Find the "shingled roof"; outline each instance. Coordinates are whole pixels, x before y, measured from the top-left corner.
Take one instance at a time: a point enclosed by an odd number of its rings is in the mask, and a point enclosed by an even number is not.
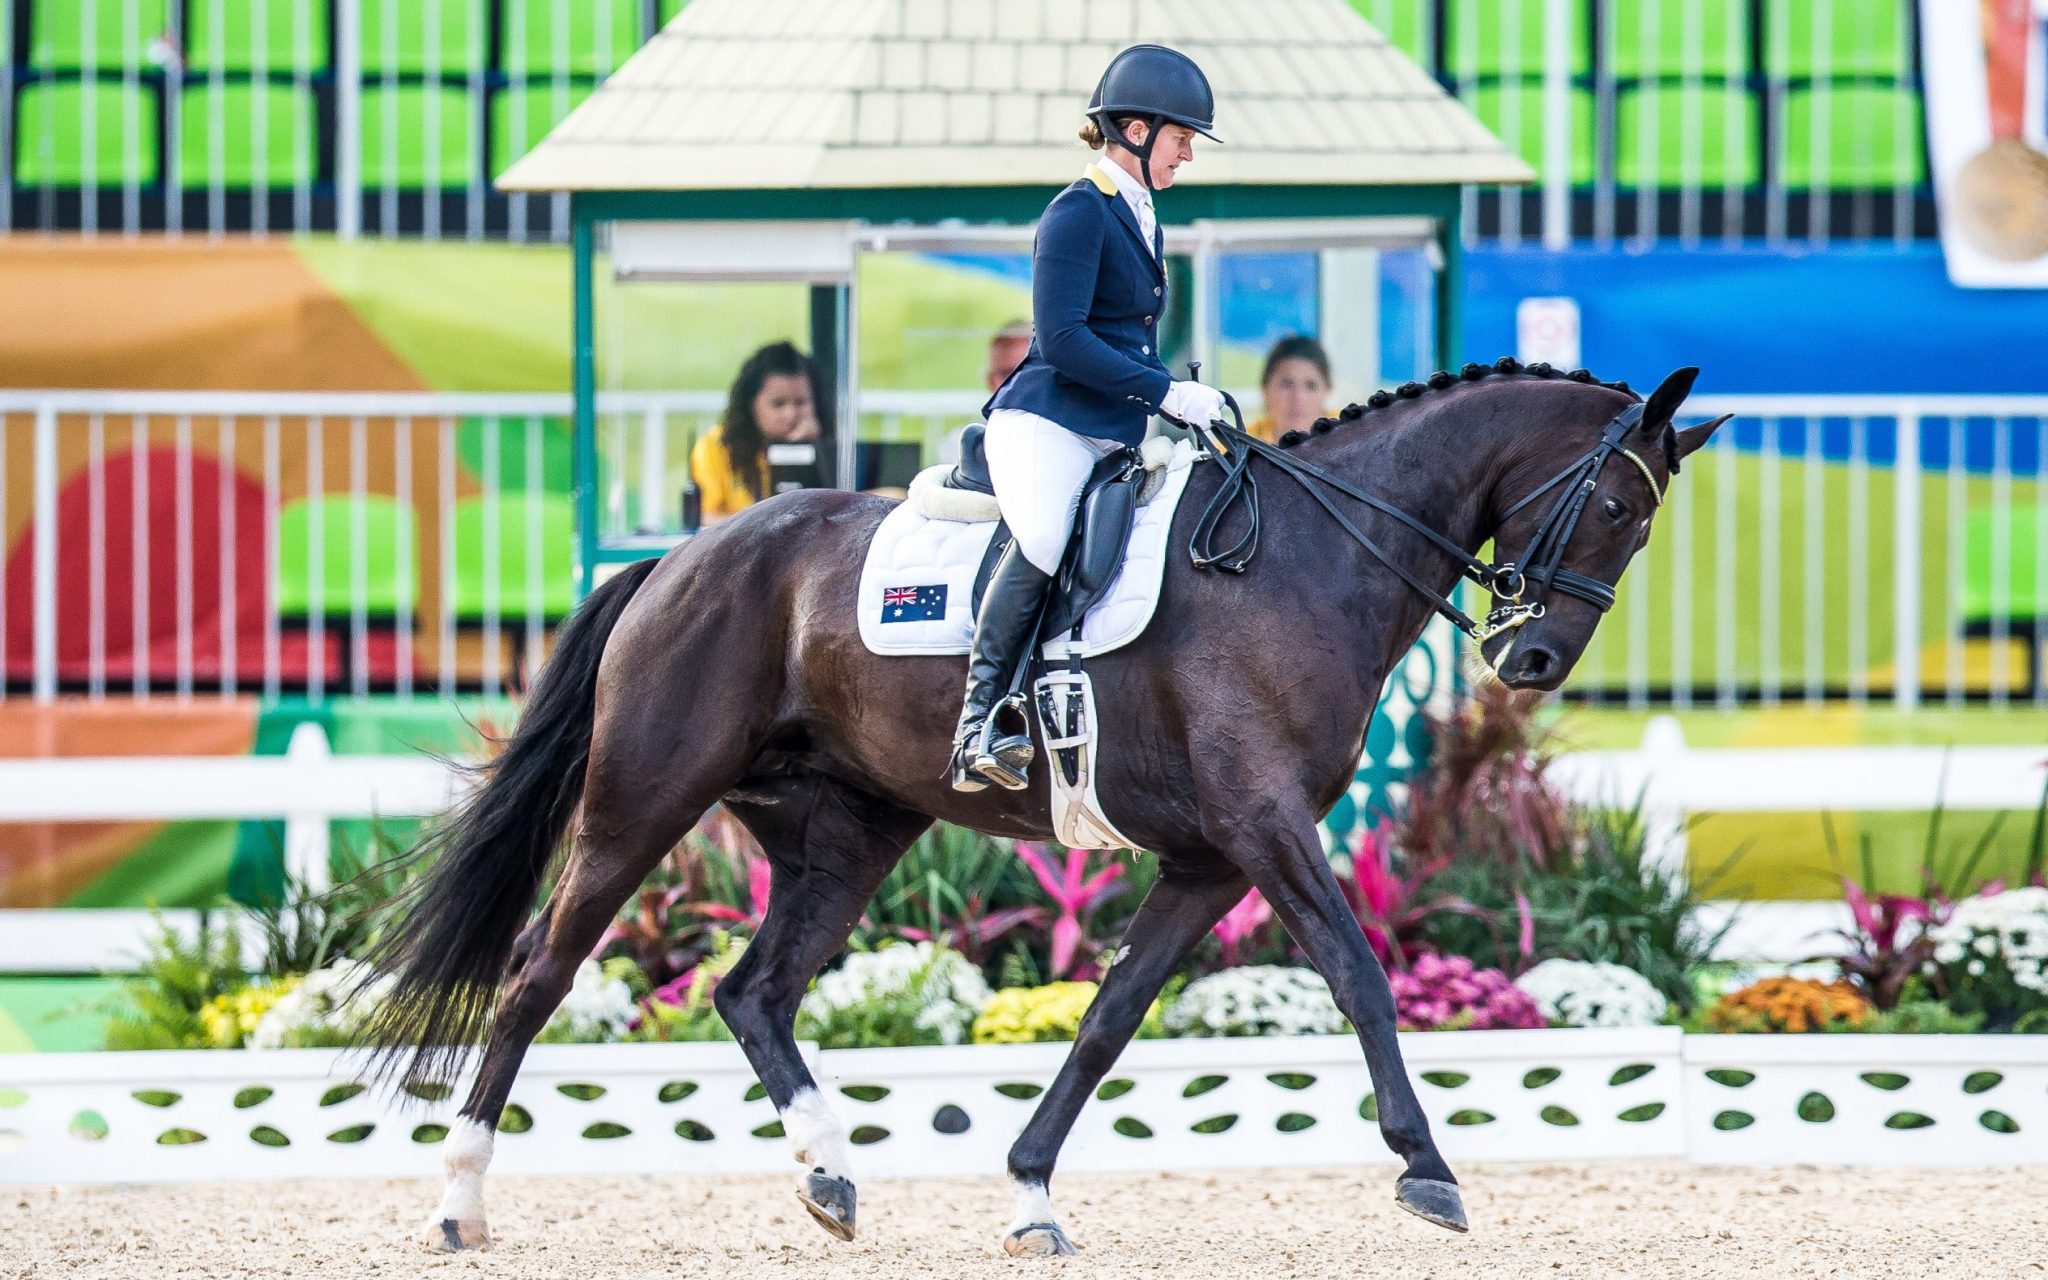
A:
[[[1111,55],[1130,44],[1148,40],[1184,50],[1204,66],[1218,94],[1217,132],[1229,145],[1202,144],[1182,180],[1192,184],[1392,185],[1524,182],[1534,174],[1460,104],[1341,0],[695,0],[498,181],[507,191],[981,187],[1040,186],[1071,181],[1087,153],[1075,136],[1087,97]]]

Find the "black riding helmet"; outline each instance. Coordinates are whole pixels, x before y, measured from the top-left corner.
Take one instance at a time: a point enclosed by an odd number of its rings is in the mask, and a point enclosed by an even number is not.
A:
[[[1140,44],[1122,51],[1109,64],[1097,85],[1086,113],[1096,124],[1107,143],[1124,147],[1139,158],[1142,178],[1148,189],[1152,188],[1149,158],[1162,123],[1177,123],[1221,144],[1213,133],[1214,96],[1204,73],[1187,55],[1160,45]],[[1144,118],[1149,124],[1144,144],[1134,145],[1121,135],[1113,121],[1118,116]]]

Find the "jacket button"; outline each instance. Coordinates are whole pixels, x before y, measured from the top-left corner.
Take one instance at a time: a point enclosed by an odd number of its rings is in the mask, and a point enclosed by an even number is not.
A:
[[[1150,355],[1151,351],[1149,344],[1141,346],[1141,354]]]
[[[1158,297],[1162,295],[1162,287],[1155,285],[1153,289],[1154,296]]]
[[[1154,323],[1154,317],[1151,315],[1147,315],[1144,319],[1144,322],[1148,327]]]

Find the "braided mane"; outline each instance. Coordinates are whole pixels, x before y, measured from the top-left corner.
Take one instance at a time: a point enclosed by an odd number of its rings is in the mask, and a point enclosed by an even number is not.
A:
[[[1441,370],[1430,374],[1426,380],[1405,382],[1391,391],[1374,391],[1364,403],[1351,403],[1333,417],[1317,418],[1309,432],[1288,431],[1277,441],[1281,448],[1293,448],[1314,435],[1321,436],[1340,426],[1357,422],[1372,412],[1464,383],[1477,382],[1490,378],[1526,375],[1539,379],[1561,379],[1616,390],[1640,399],[1625,381],[1603,381],[1584,368],[1562,371],[1542,361],[1524,366],[1512,356],[1503,356],[1492,364],[1466,363],[1458,373]],[[1661,440],[1669,475],[1679,471],[1675,431],[1667,425]]]

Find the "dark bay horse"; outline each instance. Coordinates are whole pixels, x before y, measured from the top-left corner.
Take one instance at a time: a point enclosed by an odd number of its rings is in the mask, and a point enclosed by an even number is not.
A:
[[[756,835],[773,868],[767,918],[715,1001],[781,1116],[805,1172],[799,1195],[823,1227],[851,1239],[857,1202],[843,1134],[793,1041],[794,1013],[814,974],[839,951],[886,873],[935,818],[1006,838],[1050,837],[1045,768],[1025,791],[954,792],[945,768],[961,683],[958,657],[875,657],[860,642],[854,604],[864,552],[890,501],[846,492],[809,490],[773,498],[600,586],[565,627],[509,744],[430,842],[431,862],[372,962],[397,980],[366,1036],[412,1082],[449,1078],[481,1041],[482,1064],[443,1150],[448,1185],[426,1238],[450,1250],[487,1243],[480,1186],[494,1131],[524,1054],[621,905],[711,805],[722,803]],[[1377,395],[1250,467],[1264,471],[1261,557],[1242,575],[1169,564],[1154,619],[1138,641],[1089,663],[1106,728],[1098,788],[1110,820],[1159,859],[1159,879],[1133,918],[1068,1057],[1008,1157],[1020,1208],[1004,1243],[1011,1253],[1071,1253],[1046,1191],[1063,1138],[1179,960],[1251,886],[1261,890],[1360,1034],[1386,1144],[1404,1160],[1396,1202],[1440,1226],[1466,1228],[1459,1192],[1403,1069],[1388,982],[1338,889],[1316,826],[1346,789],[1383,682],[1465,568],[1449,552],[1495,544],[1551,571],[1538,586],[1490,578],[1510,622],[1477,646],[1506,685],[1554,690],[1578,659],[1679,464],[1720,425],[1672,426],[1697,371],[1676,372],[1645,402],[1620,385],[1503,360]],[[1280,473],[1292,462],[1384,501],[1382,509],[1339,496],[1354,523],[1348,531],[1312,489]],[[1170,545],[1183,547],[1226,468],[1207,461],[1191,476]],[[533,908],[566,833],[569,853],[545,906]]]

